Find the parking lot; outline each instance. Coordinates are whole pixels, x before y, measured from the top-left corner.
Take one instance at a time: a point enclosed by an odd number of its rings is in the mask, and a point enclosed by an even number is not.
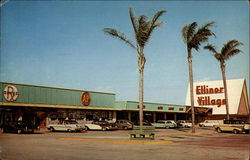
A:
[[[191,129],[156,129],[156,140],[129,140],[129,131],[122,130],[110,131],[89,131],[82,133],[50,132],[42,130],[33,134],[22,134],[0,133],[0,160],[12,160],[16,159],[25,160],[32,159],[39,160],[56,159],[65,160],[72,159],[76,160],[80,159],[103,160],[109,159],[118,160],[148,160],[146,159],[155,160],[199,160],[203,159],[220,160],[249,160],[249,144],[250,138],[248,134],[217,133],[211,128],[197,128],[195,134],[191,134]]]

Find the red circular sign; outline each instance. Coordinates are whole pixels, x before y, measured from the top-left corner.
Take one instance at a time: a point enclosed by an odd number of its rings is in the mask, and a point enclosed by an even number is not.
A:
[[[90,104],[91,100],[90,94],[87,92],[86,92],[82,94],[81,99],[82,103],[84,106],[88,106]]]

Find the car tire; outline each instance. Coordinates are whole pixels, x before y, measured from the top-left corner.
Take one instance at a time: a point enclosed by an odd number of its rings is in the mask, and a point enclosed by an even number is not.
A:
[[[167,129],[169,129],[169,126],[164,127]]]
[[[220,128],[218,128],[220,127],[216,128],[216,130],[219,134],[220,133],[222,132]]]
[[[81,132],[83,132],[87,131],[87,127],[85,127],[81,129]]]
[[[49,130],[50,132],[54,132],[56,130],[52,127],[50,127]]]
[[[102,131],[106,131],[108,129],[106,128],[102,128]]]
[[[73,131],[70,129],[68,129],[68,132],[71,133]]]
[[[205,125],[201,125],[201,127],[205,127]]]
[[[234,134],[238,134],[240,132],[238,130],[234,129],[233,132]]]
[[[128,130],[128,127],[126,126],[125,125],[124,130]]]

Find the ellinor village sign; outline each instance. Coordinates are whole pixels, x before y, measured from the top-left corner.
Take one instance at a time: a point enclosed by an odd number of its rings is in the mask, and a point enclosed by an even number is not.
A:
[[[208,81],[194,82],[194,106],[199,107],[205,107],[212,108],[212,115],[226,115],[226,110],[225,103],[226,105],[225,94],[224,96],[225,92],[223,85],[223,81],[221,80],[217,80],[213,81]],[[249,104],[248,100],[246,83],[245,79],[240,78],[242,79],[228,79],[227,81],[228,97],[229,111],[230,115],[248,115],[249,113]],[[186,98],[186,105],[190,105],[191,104],[190,99],[190,86],[188,86],[188,88]]]
[[[200,85],[196,86],[196,89],[197,101],[200,107],[201,106],[207,105],[205,106],[213,105],[217,105],[217,107],[221,107],[221,105],[225,105],[226,104],[226,100],[224,99],[214,99],[209,96],[212,94],[219,94],[224,93],[224,88],[222,87],[216,88],[218,87],[212,88],[211,88],[207,85]]]

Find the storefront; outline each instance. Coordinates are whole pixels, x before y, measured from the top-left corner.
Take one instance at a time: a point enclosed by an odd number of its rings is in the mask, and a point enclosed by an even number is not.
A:
[[[207,113],[206,119],[213,120],[222,120],[226,118],[226,99],[225,101],[223,82],[222,80],[218,81],[212,81],[198,82],[194,82],[194,105],[202,108],[204,107],[213,109],[212,110],[212,112]],[[249,104],[247,90],[246,83],[244,79],[229,79],[231,80],[227,80],[228,100],[230,118],[235,119],[242,119],[246,121],[249,121]],[[190,105],[190,99],[189,86],[188,89],[186,99],[186,105]]]
[[[21,84],[4,82],[0,82],[0,88],[1,92],[0,97],[0,125],[7,121],[15,121],[20,120],[31,121],[37,125],[41,127],[46,127],[46,125],[52,121],[56,121],[66,119],[76,119],[80,121],[85,121],[97,119],[101,119],[112,120],[116,118],[116,110],[114,107],[115,94],[80,90],[59,88]]]
[[[19,121],[17,120],[29,121],[41,128],[45,128],[48,124],[53,123],[67,119],[74,119],[83,123],[88,123],[94,120],[101,120],[116,121],[116,119],[128,119],[137,124],[139,120],[139,113],[138,102],[128,101],[115,101],[115,93],[108,93],[71,89],[42,86],[5,82],[0,82],[0,128],[6,121]],[[190,106],[180,105],[175,105],[145,102],[143,111],[144,115],[144,122],[155,122],[159,120],[191,120]],[[212,112],[207,108],[201,107],[203,108],[196,107],[196,122],[202,122],[208,114]]]
[[[143,111],[144,115],[144,121],[147,122],[156,122],[159,120],[175,120],[173,121],[182,120],[191,120],[191,113],[189,109],[190,108],[189,106],[179,105],[165,104],[144,102],[144,107]],[[116,109],[120,109],[122,111],[117,111],[117,119],[127,119],[133,122],[138,123],[139,119],[139,104],[138,102],[130,101],[116,101],[115,103],[115,107]],[[205,108],[205,110],[201,110],[198,106],[195,110],[196,111],[197,123],[202,121],[206,118],[203,118],[207,115],[208,111],[206,111],[210,108]]]

